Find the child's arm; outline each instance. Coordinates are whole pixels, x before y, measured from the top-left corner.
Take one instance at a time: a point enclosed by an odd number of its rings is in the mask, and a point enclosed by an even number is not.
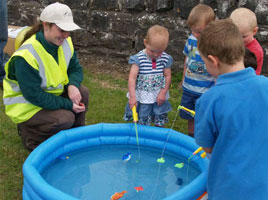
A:
[[[171,83],[171,68],[166,68],[164,69],[165,83],[165,88],[161,89],[159,93],[157,98],[157,102],[159,106],[163,104],[166,100],[166,94],[168,91],[169,87]]]
[[[184,64],[184,69],[182,79],[179,84],[179,87],[182,87],[183,82],[185,77],[186,67],[186,58],[188,57],[185,57]]]
[[[203,147],[203,150],[207,153],[212,153],[213,148],[207,148]]]
[[[133,106],[137,104],[136,95],[136,81],[139,70],[139,68],[136,64],[132,64],[130,71],[128,83],[129,98],[129,103],[131,110]]]

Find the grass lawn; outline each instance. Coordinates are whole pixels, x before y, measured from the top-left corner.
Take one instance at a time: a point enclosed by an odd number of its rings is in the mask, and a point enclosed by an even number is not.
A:
[[[0,89],[0,114],[1,112],[0,130],[0,200],[16,200],[22,198],[22,187],[23,183],[22,166],[29,153],[22,145],[21,140],[17,133],[16,125],[4,114],[4,109],[2,97],[3,93]],[[123,78],[117,77],[111,75],[93,74],[88,70],[84,70],[84,80],[83,84],[87,86],[90,90],[89,112],[87,114],[87,124],[94,124],[103,122],[112,123],[125,123],[122,119],[124,113],[124,109],[127,101],[126,95],[127,89],[127,80]],[[177,108],[180,102],[182,89],[178,89],[178,84],[181,79],[181,73],[172,74],[172,84],[170,90],[171,99],[170,99],[173,109],[169,114],[169,118],[170,122],[165,126],[170,128],[175,117]],[[172,129],[185,133],[187,129],[187,123],[178,116]]]

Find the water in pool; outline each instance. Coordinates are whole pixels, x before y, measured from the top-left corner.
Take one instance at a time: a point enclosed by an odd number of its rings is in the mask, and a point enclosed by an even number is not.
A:
[[[161,156],[161,151],[156,149],[144,147],[140,147],[140,161],[136,162],[138,158],[137,146],[125,145],[110,145],[108,146],[100,146],[66,155],[68,159],[59,158],[42,172],[42,176],[48,183],[56,188],[77,198],[86,200],[110,200],[111,196],[116,192],[128,191],[120,200],[161,200],[177,191],[190,182],[200,174],[200,171],[192,165],[188,166],[187,160],[174,154],[166,152],[164,156],[166,162],[161,164],[156,161]],[[131,153],[131,159],[125,163],[121,158],[129,152]],[[179,163],[185,163],[183,168],[178,168],[173,165]],[[133,188],[142,186],[143,190],[138,192]]]

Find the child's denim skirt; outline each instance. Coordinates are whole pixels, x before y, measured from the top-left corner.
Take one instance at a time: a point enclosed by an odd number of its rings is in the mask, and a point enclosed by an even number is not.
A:
[[[156,102],[152,104],[143,104],[138,102],[137,104],[137,108],[138,118],[139,119],[138,123],[144,125],[151,125],[152,122],[153,124],[154,122],[155,126],[164,127],[165,123],[169,122],[168,121],[168,111],[169,113],[172,109],[171,105],[167,99],[161,106],[157,106],[157,102]],[[126,121],[132,121],[133,119],[132,115],[132,111],[130,108],[128,102],[125,109],[125,113],[123,119]]]

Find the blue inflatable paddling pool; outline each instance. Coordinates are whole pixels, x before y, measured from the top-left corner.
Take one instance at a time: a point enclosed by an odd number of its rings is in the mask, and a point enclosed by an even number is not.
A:
[[[137,145],[136,133],[134,124],[115,124],[101,123],[99,124],[91,125],[62,131],[47,140],[37,147],[27,158],[23,166],[23,173],[24,177],[23,192],[22,196],[24,200],[75,200],[76,198],[54,187],[45,181],[41,174],[54,161],[58,158],[76,151],[104,145]],[[198,147],[192,138],[171,129],[154,127],[148,126],[138,125],[139,145],[142,146],[156,148],[161,150],[165,147],[165,151],[181,156],[188,159]],[[208,160],[207,158],[203,159],[199,155],[190,161],[202,172],[194,179],[194,180],[171,195],[165,198],[165,200],[186,200],[205,199],[204,194],[206,191]]]

